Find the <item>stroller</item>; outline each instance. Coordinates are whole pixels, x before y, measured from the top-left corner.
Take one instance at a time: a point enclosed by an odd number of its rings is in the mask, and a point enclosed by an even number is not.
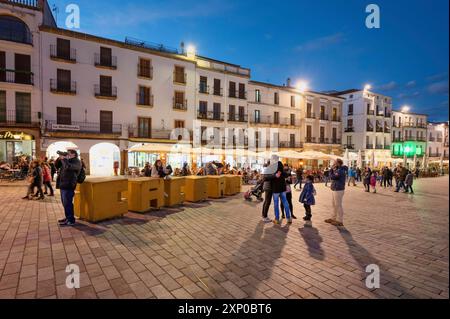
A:
[[[263,201],[262,195],[263,193],[263,186],[264,182],[265,181],[261,180],[252,188],[248,191],[244,193],[244,196],[245,200],[250,201],[252,201],[252,197],[255,196],[255,198],[259,201]]]

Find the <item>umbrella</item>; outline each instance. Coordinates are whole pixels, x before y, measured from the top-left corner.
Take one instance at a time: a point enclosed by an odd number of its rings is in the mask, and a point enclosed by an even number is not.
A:
[[[344,156],[344,165],[349,166],[349,152],[348,148],[346,148]]]
[[[425,153],[422,160],[422,169],[424,169],[424,171],[427,167],[427,156]]]
[[[418,155],[414,154],[413,163],[413,167],[411,167],[415,169],[416,167],[417,160],[417,156]]]
[[[357,160],[357,167],[361,168],[362,166],[362,154],[361,150],[358,151]]]
[[[372,151],[370,159],[370,167],[373,169],[375,166],[375,155],[373,151]]]
[[[335,155],[328,154],[322,153],[324,152],[312,151],[307,151],[303,152],[299,152],[299,157],[300,159],[311,160],[335,160],[342,157],[340,157]]]
[[[282,158],[293,159],[302,159],[301,153],[292,150],[288,150],[286,151],[281,151],[277,153],[278,156]]]

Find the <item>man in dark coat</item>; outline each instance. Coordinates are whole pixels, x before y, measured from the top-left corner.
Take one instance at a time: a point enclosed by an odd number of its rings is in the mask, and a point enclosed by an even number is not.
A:
[[[58,178],[59,182],[58,185],[60,189],[61,196],[61,200],[64,207],[65,215],[66,217],[63,219],[58,221],[61,226],[73,226],[75,223],[73,200],[77,184],[78,176],[80,173],[82,166],[77,153],[75,150],[68,150],[67,155],[61,154],[59,158],[61,167],[59,173]]]

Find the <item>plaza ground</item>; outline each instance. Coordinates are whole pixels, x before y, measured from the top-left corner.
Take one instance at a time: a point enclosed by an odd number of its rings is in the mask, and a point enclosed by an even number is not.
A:
[[[433,179],[420,179],[415,182],[416,195],[395,193],[390,189],[382,189],[376,194],[365,193],[361,185],[347,189],[344,200],[345,212],[345,229],[339,229],[322,221],[329,216],[331,205],[331,191],[322,185],[317,185],[317,205],[313,207],[313,225],[307,225],[299,218],[290,226],[261,223],[261,203],[246,203],[241,195],[197,204],[188,204],[179,208],[161,210],[143,215],[130,213],[123,218],[95,224],[81,222],[75,228],[60,228],[56,221],[64,216],[59,198],[48,198],[43,202],[21,200],[26,191],[24,186],[0,185],[0,298],[449,298],[449,176]],[[381,288],[369,290],[365,285],[365,267],[370,264],[377,264],[381,270]],[[67,264],[77,264],[81,270],[81,288],[75,290],[65,287]],[[295,215],[303,217],[303,209],[297,201],[299,192],[294,192]]]

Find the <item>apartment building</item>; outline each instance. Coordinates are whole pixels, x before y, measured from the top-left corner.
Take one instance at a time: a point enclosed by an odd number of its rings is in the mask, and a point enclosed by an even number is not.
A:
[[[392,147],[391,154],[393,158],[399,158],[402,160],[406,155],[408,162],[412,163],[414,156],[418,159],[425,155],[427,148],[427,115],[410,112],[405,109],[398,111],[393,111],[392,119],[393,123],[392,136]]]
[[[392,98],[367,90],[354,89],[335,93],[334,95],[346,98],[343,107],[343,138],[342,142],[344,149],[348,149],[351,152],[361,152],[363,160],[366,164],[373,162],[377,165],[387,165],[392,163],[391,154],[392,107]]]
[[[437,122],[429,122],[427,128],[427,145],[426,154],[429,161],[440,161],[441,159],[445,160],[449,160],[449,123],[447,122],[435,123]]]

